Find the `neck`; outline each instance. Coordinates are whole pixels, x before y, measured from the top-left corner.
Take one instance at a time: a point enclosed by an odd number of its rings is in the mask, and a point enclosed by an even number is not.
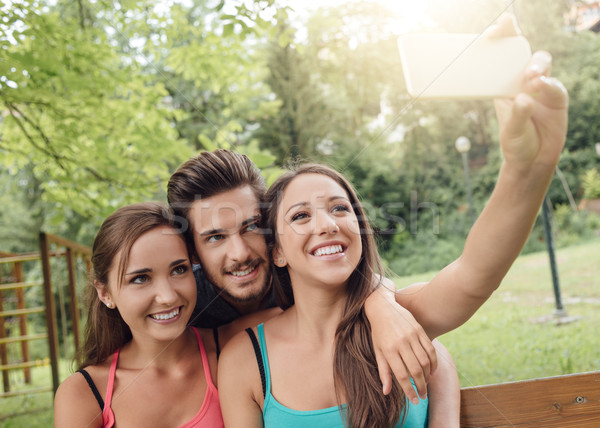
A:
[[[192,346],[197,347],[195,335],[191,328],[187,328],[184,332],[174,340],[166,341],[158,341],[141,338],[134,336],[131,341],[124,346],[121,352],[129,361],[130,365],[134,367],[169,367],[189,353]]]
[[[228,296],[222,296],[241,316],[248,315],[267,308],[270,299],[271,293],[271,288],[269,285],[266,289],[263,295],[257,298],[247,302],[243,302],[235,301],[231,300]]]
[[[289,311],[291,316],[294,318],[297,325],[297,335],[307,334],[320,340],[332,341],[342,317],[347,297],[344,287],[336,289],[312,288],[302,286],[294,288],[294,304]]]

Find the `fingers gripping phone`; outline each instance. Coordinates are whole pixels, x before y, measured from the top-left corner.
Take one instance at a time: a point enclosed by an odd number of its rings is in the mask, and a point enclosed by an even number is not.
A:
[[[397,40],[408,93],[413,97],[424,98],[439,98],[470,99],[504,97],[510,97],[518,94],[524,71],[531,57],[531,51],[528,41],[522,36],[514,36],[493,38],[478,34],[406,34]]]

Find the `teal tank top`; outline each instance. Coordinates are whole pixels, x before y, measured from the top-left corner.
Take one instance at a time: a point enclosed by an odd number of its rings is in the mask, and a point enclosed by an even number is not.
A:
[[[291,428],[344,428],[343,417],[339,407],[336,406],[322,409],[307,411],[301,411],[292,409],[285,406],[278,402],[271,393],[271,389],[270,372],[263,327],[263,323],[257,326],[260,351],[264,368],[266,384],[265,397],[263,408],[263,419],[265,428],[278,428],[282,427]],[[403,424],[398,424],[396,428],[423,428],[427,427],[427,422],[428,400],[420,400],[420,404],[416,405],[409,403],[405,420]],[[346,406],[342,404],[341,411],[345,412]]]

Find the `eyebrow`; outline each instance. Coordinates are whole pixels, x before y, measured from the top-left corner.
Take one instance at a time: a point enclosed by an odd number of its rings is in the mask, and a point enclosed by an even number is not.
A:
[[[293,208],[301,206],[306,206],[310,205],[310,203],[306,201],[302,201],[292,205],[289,208],[286,212],[286,214],[290,212]],[[330,202],[337,199],[342,199],[348,202],[350,202],[350,201],[347,197],[343,196],[330,196],[332,197],[328,198],[328,202]]]
[[[220,234],[223,234],[227,230],[222,228],[220,229],[214,229],[205,231],[200,233],[201,238],[202,237]],[[240,226],[242,228],[246,226],[259,220],[260,219],[260,215],[256,215],[243,221]]]
[[[135,275],[144,273],[148,273],[152,272],[152,269],[148,268],[143,268],[124,274],[127,275]],[[184,263],[188,261],[188,259],[177,259],[169,264],[169,267],[173,267],[180,264]]]

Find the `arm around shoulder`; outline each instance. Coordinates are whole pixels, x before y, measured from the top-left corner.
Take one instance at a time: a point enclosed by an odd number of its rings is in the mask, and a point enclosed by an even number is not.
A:
[[[54,426],[62,428],[79,428],[84,426],[90,428],[102,426],[102,412],[99,405],[81,373],[74,373],[61,383],[56,393],[54,400]]]
[[[243,331],[236,335],[227,343],[220,356],[218,367],[218,385],[220,403],[224,421],[226,428],[256,428],[263,427],[262,411],[261,407],[263,402],[261,379],[256,359],[251,341],[246,332]]]

